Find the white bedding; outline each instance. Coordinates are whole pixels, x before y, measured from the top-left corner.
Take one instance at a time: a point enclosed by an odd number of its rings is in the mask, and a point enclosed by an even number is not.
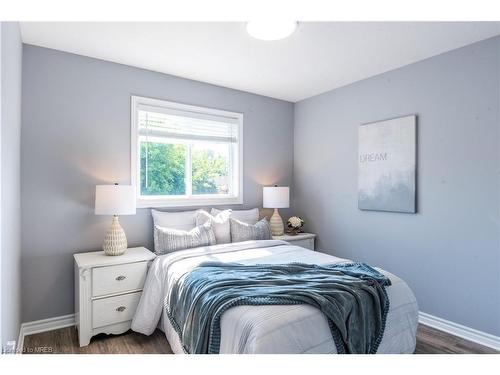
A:
[[[149,336],[160,324],[174,353],[184,353],[178,336],[167,319],[163,317],[164,312],[163,303],[169,287],[180,277],[194,267],[205,261],[237,262],[244,264],[278,264],[296,262],[312,264],[329,264],[343,262],[347,260],[295,246],[283,241],[268,240],[270,241],[251,241],[191,249],[160,256],[155,259],[148,273],[141,299],[132,323],[132,329]],[[221,321],[221,338],[220,353],[337,353],[325,316],[316,308],[306,305],[294,305],[292,306],[240,306],[232,308],[223,314]],[[377,353],[414,353],[418,320],[418,306],[414,295],[406,283],[399,278],[385,271],[378,269],[389,278],[393,284],[387,288],[390,304],[385,331]]]

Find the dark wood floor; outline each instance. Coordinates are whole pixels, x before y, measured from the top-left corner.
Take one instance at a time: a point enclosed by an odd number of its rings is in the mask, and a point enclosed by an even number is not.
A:
[[[24,340],[24,348],[23,352],[26,354],[45,354],[49,353],[62,354],[168,354],[172,354],[172,351],[164,333],[157,329],[151,336],[147,336],[131,331],[125,333],[120,335],[112,335],[100,334],[92,338],[90,344],[84,347],[79,348],[77,331],[75,327],[69,327],[52,331],[26,336]]]
[[[81,353],[88,354],[172,354],[171,349],[163,333],[157,329],[153,335],[148,337],[131,331],[117,336],[101,334],[92,338],[90,345],[82,348],[78,346],[77,332],[74,326],[62,329],[26,336],[24,342],[24,352],[29,354],[34,353],[46,353],[69,354]],[[492,349],[434,329],[420,324],[417,333],[417,344],[415,353],[420,354],[493,354],[498,352]]]
[[[499,354],[499,352],[495,350],[464,339],[432,328],[425,325],[419,324],[417,332],[417,344],[415,352],[417,354]]]

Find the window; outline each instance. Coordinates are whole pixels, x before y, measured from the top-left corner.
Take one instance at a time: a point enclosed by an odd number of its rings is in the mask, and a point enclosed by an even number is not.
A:
[[[228,204],[242,204],[242,130],[243,118],[242,114],[169,102],[154,99],[132,96],[132,132],[131,136],[132,174],[132,183],[136,186],[138,207],[162,207]]]

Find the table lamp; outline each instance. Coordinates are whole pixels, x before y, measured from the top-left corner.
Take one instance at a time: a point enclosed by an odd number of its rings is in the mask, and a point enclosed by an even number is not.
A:
[[[135,190],[133,186],[125,185],[118,185],[117,183],[113,185],[96,185],[95,208],[95,215],[113,215],[112,223],[106,234],[103,245],[103,249],[106,255],[114,256],[123,254],[127,248],[127,241],[125,233],[118,220],[118,215],[130,215],[136,213],[135,194]]]
[[[280,236],[284,234],[284,226],[283,221],[278,211],[279,208],[289,208],[289,187],[279,187],[276,185],[272,187],[263,187],[263,208],[273,208],[274,212],[270,219],[271,234],[274,236]]]

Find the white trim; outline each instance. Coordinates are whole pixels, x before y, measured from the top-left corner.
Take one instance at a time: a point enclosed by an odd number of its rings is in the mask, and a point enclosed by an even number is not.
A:
[[[230,197],[219,197],[209,198],[201,196],[199,197],[195,197],[191,196],[190,200],[184,199],[178,199],[170,197],[158,198],[153,197],[146,199],[138,200],[136,204],[136,208],[158,208],[181,207],[188,207],[193,206],[197,207],[225,205],[242,204],[241,198],[229,196]]]
[[[41,320],[23,323],[21,324],[18,342],[18,352],[21,353],[24,345],[24,340],[25,336],[38,333],[69,327],[75,325],[75,314],[70,314],[63,316],[55,317]]]
[[[22,323],[20,327],[19,334],[17,344],[17,353],[22,353],[24,344],[24,339],[25,335],[23,331],[23,328]]]
[[[490,334],[456,323],[431,315],[423,312],[419,312],[419,321],[420,323],[442,331],[465,339],[494,349],[500,351],[500,337]]]
[[[178,207],[217,205],[224,205],[243,204],[243,147],[244,143],[243,134],[243,113],[232,112],[216,109],[173,102],[151,98],[131,95],[131,152],[130,156],[131,184],[136,187],[136,192],[137,196],[136,200],[137,208],[155,208]],[[139,149],[138,148],[138,139],[137,108],[141,105],[148,105],[166,108],[169,110],[177,110],[186,111],[202,115],[224,117],[234,119],[236,124],[238,125],[237,162],[233,167],[238,169],[238,178],[233,177],[232,186],[233,194],[236,190],[238,195],[220,196],[202,196],[176,197],[172,196],[167,199],[164,197],[156,197],[146,198],[140,196],[140,186],[137,186],[140,173],[140,166],[137,162]]]

